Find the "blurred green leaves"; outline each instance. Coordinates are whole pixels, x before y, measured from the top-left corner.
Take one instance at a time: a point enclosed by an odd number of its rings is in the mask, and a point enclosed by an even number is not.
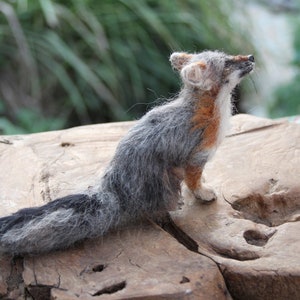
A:
[[[147,110],[147,105],[160,96],[168,97],[178,90],[178,79],[169,65],[168,58],[173,50],[199,51],[203,49],[217,48],[230,52],[247,51],[247,43],[238,27],[231,23],[231,1],[213,0],[209,1],[189,0],[184,1],[176,0],[43,0],[0,1],[0,133],[35,132],[91,123],[131,119],[139,116]]]
[[[291,62],[294,67],[295,71],[295,75],[291,81],[281,86],[279,86],[275,93],[274,101],[269,106],[269,110],[270,116],[275,118],[289,116],[300,115],[300,23],[298,18],[294,24],[295,28],[294,33],[294,58],[292,62]]]

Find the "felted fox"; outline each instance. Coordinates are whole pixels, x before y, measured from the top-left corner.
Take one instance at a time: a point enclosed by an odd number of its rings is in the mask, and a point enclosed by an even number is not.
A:
[[[183,85],[178,97],[152,109],[140,119],[120,142],[114,156],[99,183],[97,190],[92,196],[88,193],[71,195],[58,199],[40,207],[26,208],[6,217],[0,218],[0,252],[18,254],[47,252],[68,247],[77,241],[102,235],[110,229],[135,219],[158,215],[173,207],[179,201],[181,193],[181,184],[183,180],[195,197],[205,201],[215,200],[215,192],[201,184],[201,175],[206,162],[210,159],[222,141],[228,128],[232,108],[231,101],[231,93],[244,76],[254,69],[254,59],[253,55],[243,56],[233,56],[217,51],[206,51],[198,54],[175,52],[170,57],[171,66],[179,72]]]

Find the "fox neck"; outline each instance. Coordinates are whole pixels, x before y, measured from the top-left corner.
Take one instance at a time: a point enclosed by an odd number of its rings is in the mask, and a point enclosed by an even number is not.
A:
[[[194,88],[190,91],[190,101],[192,101],[194,108],[194,112],[192,120],[193,125],[192,129],[203,129],[203,141],[200,147],[206,150],[215,150],[223,140],[229,128],[229,121],[232,113],[231,94],[232,89],[225,85],[224,87],[215,87],[208,91],[205,91]]]

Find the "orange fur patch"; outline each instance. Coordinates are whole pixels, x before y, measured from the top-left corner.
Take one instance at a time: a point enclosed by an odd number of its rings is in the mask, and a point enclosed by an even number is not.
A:
[[[207,66],[204,62],[200,61],[196,63],[200,68],[205,69],[207,68]]]
[[[193,55],[192,54],[182,53],[177,57],[176,61],[175,66],[177,70],[181,70],[186,63],[191,59]]]
[[[234,56],[234,60],[237,61],[248,61],[249,60],[248,56],[238,55],[239,56]]]
[[[215,103],[216,98],[218,93],[218,90],[210,92],[198,96],[199,98],[197,107],[196,107],[194,115],[192,119],[193,125],[192,130],[200,129],[204,129],[203,136],[203,140],[201,144],[201,149],[209,148],[213,147],[216,143],[217,139],[217,135],[220,123],[220,113],[218,108]]]
[[[188,187],[191,191],[195,191],[196,189],[200,187],[201,183],[202,169],[197,166],[187,166],[185,170],[185,182]]]

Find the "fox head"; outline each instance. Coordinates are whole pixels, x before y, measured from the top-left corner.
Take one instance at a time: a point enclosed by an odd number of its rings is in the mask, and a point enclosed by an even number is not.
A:
[[[170,61],[173,68],[179,72],[183,82],[187,86],[196,87],[204,91],[208,91],[215,87],[226,85],[231,88],[234,88],[241,80],[244,76],[253,70],[255,64],[254,55],[249,55],[245,56],[241,55],[236,56],[228,55],[222,52],[216,51],[205,51],[198,54],[191,54],[183,52],[175,52],[170,57]]]

